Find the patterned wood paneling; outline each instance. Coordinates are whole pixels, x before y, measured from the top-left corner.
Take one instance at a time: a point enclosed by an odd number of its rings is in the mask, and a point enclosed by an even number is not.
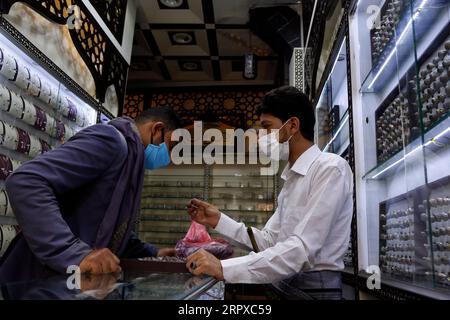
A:
[[[247,91],[208,91],[202,92],[198,91],[165,93],[154,93],[149,95],[145,102],[142,94],[128,95],[125,100],[124,115],[135,117],[141,110],[149,107],[166,106],[173,108],[181,118],[189,124],[195,121],[214,122],[221,122],[229,125],[233,127],[246,129],[255,126],[260,118],[256,113],[257,108],[266,92],[265,90],[249,90]],[[141,108],[141,104],[145,107]]]
[[[144,107],[144,95],[140,94],[135,94],[137,95],[126,95],[125,97],[125,101],[123,111],[123,115],[126,116],[130,117],[134,119],[135,118],[143,111]]]

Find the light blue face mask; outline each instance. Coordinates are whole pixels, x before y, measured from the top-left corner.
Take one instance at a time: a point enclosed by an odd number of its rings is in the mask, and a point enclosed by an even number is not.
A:
[[[150,143],[145,150],[145,156],[144,163],[145,169],[153,170],[165,167],[169,165],[171,161],[169,151],[166,144],[164,142],[158,146]],[[164,136],[164,130],[163,132],[163,138]]]

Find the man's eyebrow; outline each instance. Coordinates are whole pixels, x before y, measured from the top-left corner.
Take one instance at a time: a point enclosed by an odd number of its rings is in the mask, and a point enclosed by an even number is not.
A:
[[[261,124],[262,126],[266,126],[271,124],[271,122],[269,121],[262,121]]]

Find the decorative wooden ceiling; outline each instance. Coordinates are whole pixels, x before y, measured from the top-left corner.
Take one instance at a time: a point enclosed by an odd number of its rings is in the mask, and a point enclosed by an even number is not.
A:
[[[223,85],[270,85],[275,84],[278,76],[278,57],[268,45],[250,32],[248,25],[249,19],[248,10],[255,5],[272,5],[289,2],[295,3],[297,1],[256,0],[137,0],[137,21],[128,87],[140,89],[163,86],[216,84]],[[257,78],[253,80],[243,79],[244,55],[249,52],[254,52],[258,57]]]

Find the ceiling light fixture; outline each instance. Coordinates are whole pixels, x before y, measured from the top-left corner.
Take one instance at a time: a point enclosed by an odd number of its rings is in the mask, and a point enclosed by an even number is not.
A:
[[[193,39],[193,38],[190,34],[186,33],[182,32],[184,33],[175,33],[172,37],[173,41],[179,44],[183,44],[183,45],[192,43]]]
[[[254,80],[256,77],[257,64],[256,61],[256,55],[252,53],[245,54],[244,72],[243,77],[248,80]]]
[[[172,8],[176,8],[180,7],[183,3],[183,0],[160,0],[161,3],[166,6]]]
[[[256,79],[257,75],[257,59],[256,55],[252,52],[252,32],[253,31],[249,30],[249,51],[248,53],[244,55],[244,68],[243,77],[248,80],[252,80]]]
[[[183,67],[187,70],[188,70],[192,71],[197,70],[199,69],[199,65],[197,63],[193,62],[185,62],[184,64],[183,62]]]

